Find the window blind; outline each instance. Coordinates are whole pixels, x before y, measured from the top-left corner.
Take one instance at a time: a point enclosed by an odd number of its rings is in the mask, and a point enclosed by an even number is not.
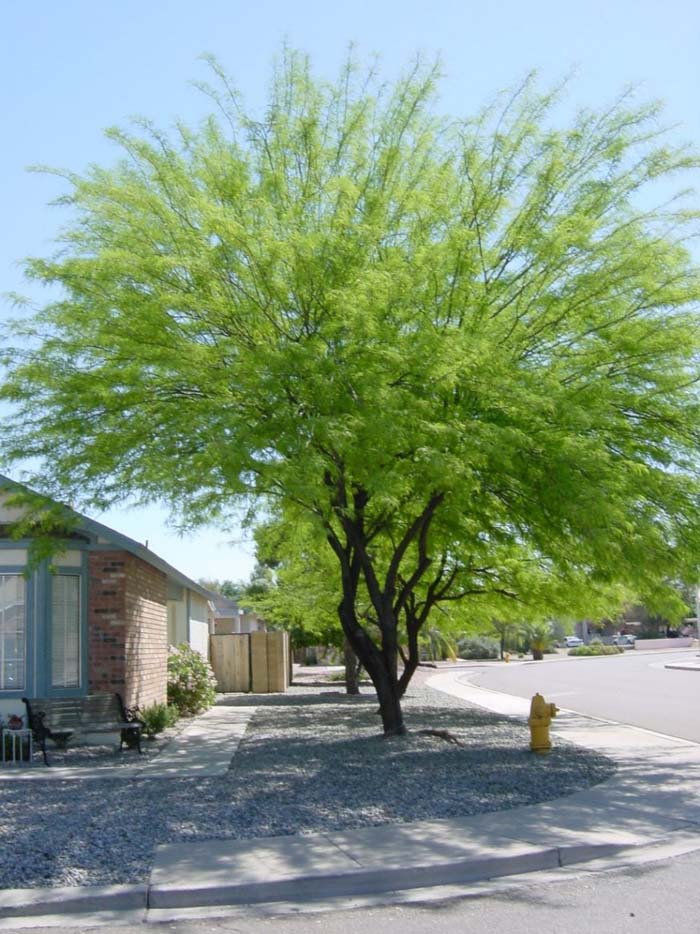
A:
[[[52,585],[51,667],[51,687],[80,687],[81,630],[80,621],[80,578],[75,575],[58,574],[53,578]]]
[[[0,691],[15,691],[25,689],[25,649],[26,629],[25,582],[23,576],[18,574],[0,574]]]

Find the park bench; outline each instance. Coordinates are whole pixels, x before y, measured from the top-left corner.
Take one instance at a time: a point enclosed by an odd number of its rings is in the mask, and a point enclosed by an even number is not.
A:
[[[45,765],[49,765],[46,747],[46,739],[52,740],[58,748],[65,748],[74,734],[120,733],[120,752],[125,742],[128,748],[136,747],[141,754],[141,736],[142,722],[138,717],[138,707],[126,708],[120,695],[116,693],[100,693],[79,697],[22,699],[27,711],[28,726],[32,730],[34,738],[41,748]]]

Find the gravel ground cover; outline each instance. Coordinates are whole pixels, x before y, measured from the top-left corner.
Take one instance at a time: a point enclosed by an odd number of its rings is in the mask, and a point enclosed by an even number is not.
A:
[[[125,883],[147,880],[156,844],[210,838],[241,838],[349,829],[385,823],[456,817],[510,808],[562,796],[608,779],[615,771],[611,759],[560,742],[547,758],[529,753],[527,726],[472,707],[430,688],[416,686],[405,700],[406,719],[411,729],[448,728],[466,744],[462,748],[423,734],[388,740],[381,739],[374,695],[350,698],[331,690],[297,688],[284,695],[235,697],[235,703],[259,707],[225,777],[173,780],[119,779],[71,781],[0,783],[0,887]]]

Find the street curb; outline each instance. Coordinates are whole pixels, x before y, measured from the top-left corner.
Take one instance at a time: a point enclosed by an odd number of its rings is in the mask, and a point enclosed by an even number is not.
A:
[[[401,889],[397,888],[374,893],[368,892],[354,896],[323,894],[311,901],[296,890],[290,899],[264,902],[190,906],[147,909],[142,903],[137,909],[105,910],[104,905],[96,910],[76,910],[74,900],[72,910],[61,911],[60,902],[46,906],[52,913],[15,915],[0,918],[0,930],[34,927],[64,927],[70,922],[70,930],[107,924],[121,924],[128,920],[137,923],[236,917],[298,916],[302,913],[365,907],[369,908],[387,904],[417,904],[448,901],[473,896],[518,890],[531,884],[528,871],[492,876],[486,879],[465,879],[463,884],[456,882]],[[577,862],[572,851],[583,847],[567,847],[559,849],[561,865],[537,874],[543,884],[562,882],[580,875],[595,878],[596,874],[667,859],[700,850],[700,835],[680,833],[678,839],[637,846],[616,846],[584,847],[593,857]],[[39,898],[61,891],[71,894],[94,888],[148,890],[148,886],[75,887],[59,890],[54,888],[33,890]],[[23,894],[31,890],[13,890]]]
[[[149,890],[148,907],[154,909],[246,904],[302,899],[315,900],[319,898],[373,894],[438,885],[472,881],[555,868],[561,866],[558,849],[549,847],[513,856],[460,860],[407,868],[377,870],[360,869],[351,872],[309,876],[300,875],[275,881],[178,888],[162,885],[152,885]]]
[[[479,882],[548,870],[553,870],[611,857],[631,848],[627,844],[575,845],[541,848],[519,855],[454,861],[407,868],[388,869],[381,871],[360,869],[355,872],[296,877],[259,883],[228,884],[189,888],[147,884],[19,889],[0,891],[0,920],[83,914],[208,907],[232,905],[251,905],[288,901],[314,901],[327,898],[379,895],[392,892]]]
[[[0,890],[0,919],[57,914],[85,913],[103,911],[130,911],[147,908],[148,885],[143,883],[119,885],[51,887]]]

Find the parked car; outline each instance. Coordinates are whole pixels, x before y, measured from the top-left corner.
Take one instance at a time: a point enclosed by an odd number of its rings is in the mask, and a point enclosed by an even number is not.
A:
[[[634,647],[636,640],[636,636],[629,634],[619,634],[613,637],[613,644],[620,646],[627,647]]]
[[[583,640],[576,636],[567,636],[565,640],[566,647],[569,648],[577,647],[583,645]]]

